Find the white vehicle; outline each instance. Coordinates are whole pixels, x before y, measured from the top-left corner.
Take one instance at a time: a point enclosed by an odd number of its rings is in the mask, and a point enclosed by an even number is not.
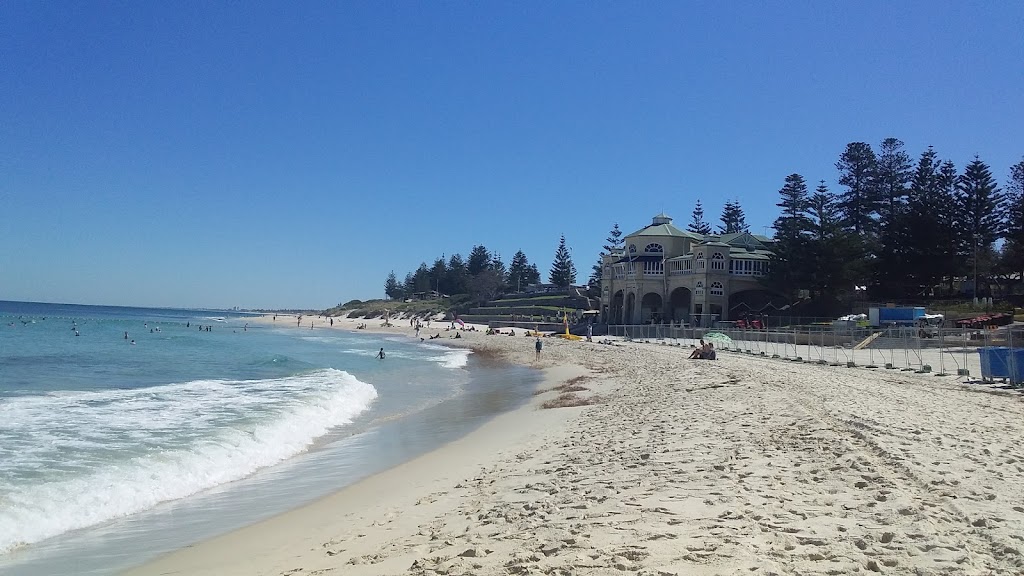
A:
[[[938,337],[941,328],[944,322],[944,315],[940,314],[926,314],[915,319],[915,326],[917,329],[917,333],[920,338],[931,338]]]

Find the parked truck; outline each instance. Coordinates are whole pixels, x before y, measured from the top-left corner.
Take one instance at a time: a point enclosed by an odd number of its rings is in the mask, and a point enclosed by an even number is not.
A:
[[[914,326],[918,319],[926,315],[925,307],[871,307],[868,312],[868,322],[870,326],[875,327],[906,326]]]

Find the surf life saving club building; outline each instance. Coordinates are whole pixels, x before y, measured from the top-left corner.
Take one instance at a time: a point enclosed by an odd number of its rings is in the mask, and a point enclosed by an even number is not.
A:
[[[601,317],[610,324],[689,323],[693,325],[712,326],[714,321],[736,319],[750,313],[760,313],[774,297],[760,282],[768,270],[773,239],[748,232],[704,235],[681,230],[672,224],[672,218],[662,213],[654,217],[650,225],[625,236],[623,250],[602,256],[601,297]]]

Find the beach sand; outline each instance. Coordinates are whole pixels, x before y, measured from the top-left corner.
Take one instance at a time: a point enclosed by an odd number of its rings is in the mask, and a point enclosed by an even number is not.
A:
[[[802,364],[722,352],[717,361],[687,360],[688,347],[623,342],[613,346],[546,338],[541,362],[546,390],[569,382],[587,389],[572,394],[596,404],[544,410],[540,405],[561,395],[558,390],[539,393],[529,405],[498,417],[458,441],[304,507],[167,555],[127,573],[133,575],[192,574],[643,574],[1017,574],[1024,573],[1024,404],[1020,395],[929,375]],[[456,343],[440,322],[420,335],[442,333],[443,342],[498,354],[513,362],[533,364],[533,339],[464,331]],[[391,332],[412,335],[407,321],[397,320]],[[335,328],[352,329],[357,321],[335,319]],[[367,330],[380,331],[380,321],[369,320]]]

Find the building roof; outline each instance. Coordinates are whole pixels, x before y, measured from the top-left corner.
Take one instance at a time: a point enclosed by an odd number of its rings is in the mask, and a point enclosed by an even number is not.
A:
[[[767,244],[772,244],[774,240],[765,236],[752,234],[748,232],[742,232],[738,233],[722,234],[715,236],[709,236],[707,240],[721,242],[734,247],[739,247],[759,249],[765,249]]]
[[[647,237],[653,236],[670,237],[681,237],[699,241],[703,240],[703,236],[686,231],[681,230],[668,223],[663,224],[652,224],[645,227],[626,236],[627,238],[636,236]]]
[[[770,260],[773,253],[770,251],[761,249],[749,250],[734,247],[730,251],[730,258],[736,259]]]

